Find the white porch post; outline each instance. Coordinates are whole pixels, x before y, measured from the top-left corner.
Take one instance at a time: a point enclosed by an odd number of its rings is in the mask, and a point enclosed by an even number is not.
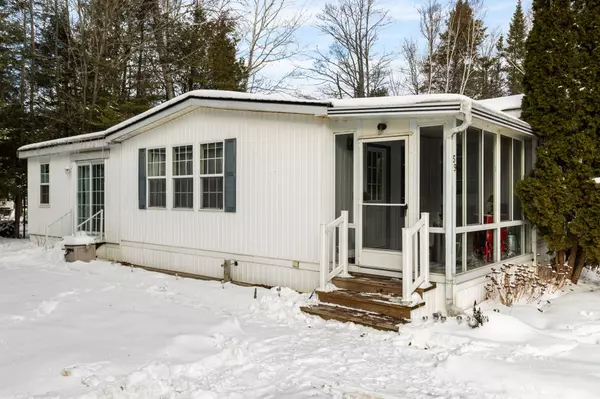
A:
[[[454,301],[454,283],[453,276],[456,263],[456,171],[457,167],[456,148],[456,141],[455,136],[450,133],[452,129],[447,122],[444,126],[444,135],[445,139],[444,146],[444,158],[443,169],[445,186],[444,189],[444,204],[443,202],[444,214],[445,250],[445,292],[446,306],[451,305]],[[454,119],[451,125],[455,125],[458,121]]]
[[[340,262],[343,268],[342,272],[341,277],[350,277],[348,270],[348,243],[349,213],[347,210],[341,212],[343,220],[341,228],[340,241]]]
[[[421,252],[420,257],[421,261],[420,270],[424,278],[423,286],[428,287],[430,282],[429,279],[430,267],[429,248],[429,213],[422,213],[421,217],[424,221],[424,225],[423,230],[420,237],[420,250]]]

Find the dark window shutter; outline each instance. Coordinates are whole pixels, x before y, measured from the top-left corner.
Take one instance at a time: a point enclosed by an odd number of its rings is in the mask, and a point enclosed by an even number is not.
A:
[[[147,193],[146,186],[146,148],[141,148],[143,149],[139,149],[138,176],[138,197],[139,209],[146,209],[146,191]]]
[[[224,212],[236,212],[236,139],[226,139],[224,143],[225,145],[225,150],[224,185]]]

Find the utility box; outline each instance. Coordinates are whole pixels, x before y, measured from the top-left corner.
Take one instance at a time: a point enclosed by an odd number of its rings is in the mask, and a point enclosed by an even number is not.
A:
[[[68,262],[72,262],[79,261],[88,262],[92,261],[96,259],[96,247],[94,244],[82,245],[64,245],[65,251],[66,249],[65,260]]]

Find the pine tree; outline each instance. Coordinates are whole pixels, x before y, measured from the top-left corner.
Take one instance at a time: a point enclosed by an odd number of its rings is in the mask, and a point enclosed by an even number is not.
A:
[[[476,17],[473,7],[468,0],[457,0],[446,22],[446,29],[440,36],[440,43],[434,55],[434,65],[425,62],[424,69],[426,74],[430,67],[434,74],[432,87],[434,92],[464,94],[471,97],[479,98],[481,90],[476,74],[480,67],[481,55],[481,47],[486,37],[486,29],[482,20]]]
[[[597,260],[598,254],[589,248],[599,246],[600,229],[599,188],[590,180],[600,172],[599,142],[596,106],[584,92],[597,92],[600,88],[599,80],[589,79],[584,83],[587,68],[596,68],[595,64],[588,66],[590,55],[598,50],[598,36],[590,36],[587,40],[581,34],[584,14],[592,11],[582,2],[586,12],[577,12],[570,0],[533,0],[534,20],[532,30],[527,40],[523,85],[524,90],[523,111],[522,115],[540,139],[535,168],[531,175],[517,184],[517,192],[522,202],[525,215],[547,242],[550,249],[556,252],[557,268],[561,271],[566,261],[570,268],[572,281],[576,283],[586,261]],[[597,33],[597,20],[586,23],[586,27]],[[584,50],[583,42],[590,43],[588,50]]]
[[[518,0],[516,8],[511,20],[507,37],[506,44],[500,47],[501,54],[506,64],[504,69],[507,76],[508,90],[511,95],[523,93],[523,62],[525,58],[527,34],[526,19],[522,6],[521,0]]]

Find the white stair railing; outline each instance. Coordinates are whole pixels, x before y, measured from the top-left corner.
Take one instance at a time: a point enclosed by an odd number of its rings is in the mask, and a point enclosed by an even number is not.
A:
[[[102,209],[75,227],[75,232],[84,232],[89,235],[98,237],[99,241],[103,241],[104,227],[104,210]]]
[[[402,233],[402,263],[403,301],[410,302],[413,292],[420,287],[425,288],[430,286],[429,277],[429,213],[422,213],[421,218],[416,224],[408,228],[403,228]]]
[[[45,234],[44,247],[47,247],[49,237],[59,237],[61,238],[73,234],[73,215],[72,210],[70,210],[58,219],[51,223],[46,226],[45,230]]]
[[[349,277],[348,270],[348,211],[342,211],[340,217],[333,221],[327,224],[321,224],[321,248],[320,271],[320,289],[324,289],[331,279],[340,274],[345,277]],[[339,254],[336,262],[336,252]],[[335,251],[339,249],[339,252]]]

